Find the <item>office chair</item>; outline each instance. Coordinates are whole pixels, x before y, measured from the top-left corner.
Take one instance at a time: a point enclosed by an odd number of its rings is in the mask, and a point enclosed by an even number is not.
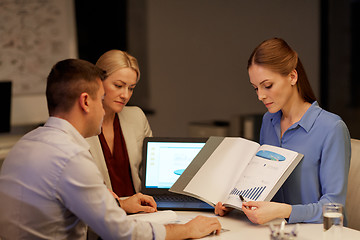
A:
[[[351,139],[351,157],[349,175],[348,180],[348,184],[346,202],[346,210],[348,223],[348,227],[353,229],[360,230],[360,209],[359,205],[360,201],[360,140],[355,139]]]

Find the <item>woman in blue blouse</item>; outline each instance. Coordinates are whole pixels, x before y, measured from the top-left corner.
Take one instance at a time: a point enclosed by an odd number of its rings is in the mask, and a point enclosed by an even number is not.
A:
[[[250,81],[256,91],[258,98],[267,107],[268,112],[264,114],[260,135],[260,144],[266,144],[283,147],[304,154],[304,158],[295,169],[274,197],[271,202],[248,202],[243,204],[242,210],[252,222],[262,224],[277,218],[287,218],[289,223],[304,222],[318,223],[322,222],[322,204],[330,202],[336,202],[345,205],[348,174],[351,153],[350,137],[347,127],[340,117],[322,109],[317,102],[297,53],[282,39],[274,38],[265,41],[255,48],[248,61],[248,70]],[[223,215],[229,210],[218,203],[215,210],[216,214]]]

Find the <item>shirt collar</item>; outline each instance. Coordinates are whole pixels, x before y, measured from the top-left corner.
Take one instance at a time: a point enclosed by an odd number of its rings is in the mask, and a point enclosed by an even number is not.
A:
[[[310,107],[305,113],[302,117],[299,122],[293,124],[289,129],[296,128],[297,126],[301,126],[306,132],[309,132],[314,124],[316,119],[322,110],[319,105],[317,101],[314,101]],[[280,121],[282,116],[282,112],[281,111],[277,111],[279,112],[274,113],[272,119],[271,117],[271,121],[274,126],[279,125],[280,125]]]
[[[305,113],[299,122],[298,122],[301,127],[302,127],[308,132],[310,131],[316,120],[322,110],[319,105],[317,101],[314,101],[310,107]]]
[[[79,133],[75,127],[69,122],[67,120],[56,117],[49,117],[47,121],[44,126],[45,127],[49,127],[58,129],[62,131],[71,136],[76,143],[85,148],[89,150],[90,148],[90,146],[83,136]]]

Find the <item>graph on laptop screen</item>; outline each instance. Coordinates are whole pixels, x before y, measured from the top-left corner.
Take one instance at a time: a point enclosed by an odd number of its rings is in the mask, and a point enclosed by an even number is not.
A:
[[[191,162],[206,143],[196,142],[187,143],[185,142],[149,142],[147,147],[148,149],[147,153],[146,174],[146,180],[145,178],[146,187],[151,188],[164,188],[168,189],[172,186],[181,174]]]

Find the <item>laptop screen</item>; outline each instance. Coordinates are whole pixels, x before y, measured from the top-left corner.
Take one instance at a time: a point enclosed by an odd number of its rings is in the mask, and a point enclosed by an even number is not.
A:
[[[169,189],[176,181],[182,173],[202,148],[204,146],[207,139],[203,138],[161,138],[146,138],[144,141],[144,164],[145,170],[144,183],[146,189]]]

